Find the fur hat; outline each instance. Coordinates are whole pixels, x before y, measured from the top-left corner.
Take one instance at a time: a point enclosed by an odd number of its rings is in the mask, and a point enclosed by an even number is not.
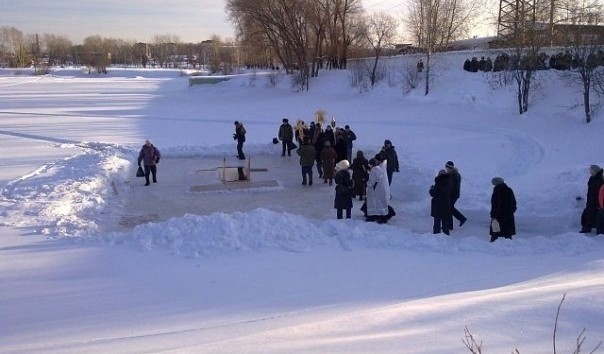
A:
[[[601,167],[595,164],[592,164],[590,167],[590,171],[595,174],[596,173],[600,171],[601,169]]]
[[[503,178],[499,177],[496,177],[492,178],[492,184],[495,186],[499,185],[503,183],[504,183],[504,182]]]
[[[454,162],[452,161],[447,161],[445,165],[446,168],[451,169],[455,168]]]
[[[348,169],[350,165],[348,161],[346,160],[341,160],[341,161],[337,163],[335,167],[337,171],[343,170],[347,170]]]

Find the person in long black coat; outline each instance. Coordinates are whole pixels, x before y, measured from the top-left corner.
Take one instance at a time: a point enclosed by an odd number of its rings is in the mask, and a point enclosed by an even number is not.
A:
[[[460,211],[455,208],[455,204],[460,197],[461,187],[461,176],[458,170],[455,166],[453,161],[447,161],[445,165],[445,169],[451,177],[452,185],[451,202],[452,216],[459,221],[460,228],[467,220],[467,219]],[[453,230],[453,220],[451,217],[450,222],[450,229]]]
[[[434,180],[434,184],[429,188],[429,193],[432,198],[431,201],[431,215],[434,221],[433,226],[433,233],[436,234],[442,232],[449,236],[450,230],[451,208],[451,195],[452,189],[451,176],[444,170],[440,170]]]
[[[334,207],[337,211],[337,219],[342,219],[344,209],[346,212],[346,218],[351,219],[351,210],[353,205],[352,201],[353,189],[354,184],[348,171],[349,164],[347,160],[343,160],[335,167],[338,169],[334,179],[336,184],[335,191]]]
[[[496,177],[492,179],[492,183],[494,186],[491,201],[491,208],[490,215],[492,220],[496,220],[499,226],[499,231],[493,229],[493,223],[492,221],[490,229],[491,241],[492,243],[500,237],[504,237],[508,239],[512,239],[512,236],[516,234],[514,214],[517,208],[515,196],[513,190],[504,183],[504,180],[500,177]]]
[[[581,223],[582,227],[580,233],[590,233],[597,223],[598,203],[598,195],[600,187],[602,184],[603,169],[597,165],[590,165],[590,177],[588,181],[588,189],[586,199],[586,205],[581,216]]]
[[[366,186],[369,175],[369,169],[368,160],[364,156],[364,152],[359,150],[356,157],[352,163],[352,178],[354,183],[353,194],[354,199],[357,195],[359,198],[359,200],[364,200],[363,199],[366,194]]]
[[[392,182],[393,172],[399,172],[399,163],[397,153],[394,146],[393,146],[391,141],[387,139],[384,143],[382,149],[379,154],[381,156],[380,158],[383,162],[384,156],[387,161],[386,170],[389,186]]]
[[[347,160],[348,149],[345,135],[343,129],[336,128],[336,131],[335,136],[336,142],[334,147],[336,151],[337,156],[336,157],[336,163],[338,163],[343,160]]]

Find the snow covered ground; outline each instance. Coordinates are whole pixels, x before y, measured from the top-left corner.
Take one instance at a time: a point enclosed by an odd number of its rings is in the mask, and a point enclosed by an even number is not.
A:
[[[112,69],[107,76],[86,75],[75,69],[57,69],[47,76],[35,77],[9,70],[0,71],[0,337],[0,353],[464,353],[464,327],[482,340],[484,353],[510,352],[517,347],[521,353],[550,353],[556,308],[566,292],[558,324],[557,351],[571,353],[580,330],[586,328],[586,349],[604,338],[604,236],[578,234],[580,216],[590,164],[604,165],[599,144],[604,129],[601,115],[588,125],[583,123],[580,94],[554,73],[545,73],[527,114],[518,116],[513,88],[493,90],[485,76],[462,71],[463,60],[478,53],[458,52],[437,59],[431,95],[423,96],[420,88],[403,96],[400,79],[394,75],[371,91],[350,87],[347,72],[322,72],[307,92],[294,92],[286,77],[273,88],[262,74],[241,76],[219,84],[188,87],[188,78],[177,71]],[[335,220],[334,189],[322,183],[303,188],[297,157],[280,157],[280,145],[272,145],[282,118],[312,120],[317,109],[323,109],[341,125],[349,124],[359,137],[354,146],[372,157],[387,138],[395,144],[402,168],[392,183],[392,204],[398,213],[386,226],[364,222],[356,200],[352,220]],[[457,206],[470,220],[449,237],[431,234],[428,187],[447,160],[454,160],[463,177],[462,196]],[[237,164],[232,121],[242,120],[248,132],[244,149],[254,167],[269,170],[252,174],[254,181],[277,180],[278,187],[212,192],[192,192],[189,187],[219,183],[215,169],[226,158],[229,164]],[[513,240],[488,241],[491,177],[503,176],[518,198],[517,231]],[[157,184],[146,187],[134,175],[138,151],[147,137],[162,151]],[[399,68],[414,64],[416,57],[390,58],[389,66]]]

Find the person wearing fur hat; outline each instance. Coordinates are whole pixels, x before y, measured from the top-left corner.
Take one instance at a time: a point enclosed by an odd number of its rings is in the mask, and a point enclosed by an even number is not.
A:
[[[320,158],[322,163],[323,175],[324,183],[329,183],[329,185],[333,185],[333,180],[335,173],[335,162],[337,154],[335,150],[329,141],[325,141],[322,149],[320,154]]]
[[[598,208],[598,196],[599,190],[603,183],[603,169],[599,166],[594,164],[589,167],[590,177],[587,182],[588,187],[586,199],[586,205],[581,216],[581,233],[590,233],[594,227],[596,227]]]
[[[434,180],[434,184],[429,188],[429,193],[432,198],[431,203],[430,215],[433,217],[433,234],[438,234],[442,232],[446,235],[450,235],[451,211],[451,201],[452,187],[451,176],[444,170],[440,170]]]
[[[390,186],[392,182],[393,172],[399,172],[399,163],[397,155],[395,148],[390,140],[386,139],[382,148],[379,154],[386,157],[385,158],[387,162],[386,171],[389,184]]]
[[[152,144],[150,140],[146,140],[139,153],[138,160],[138,166],[141,167],[141,163],[144,162],[145,178],[146,181],[145,186],[149,186],[150,182],[149,178],[151,173],[153,183],[157,183],[156,172],[157,174],[157,164],[159,162],[161,155],[158,149]]]
[[[282,152],[281,156],[285,156],[286,149],[288,156],[291,156],[292,145],[294,136],[293,127],[289,124],[289,120],[287,118],[283,118],[282,123],[279,129],[278,135],[278,139],[282,142]]]
[[[490,216],[492,221],[490,229],[491,241],[492,243],[500,237],[512,239],[512,236],[516,234],[514,214],[517,209],[515,196],[513,190],[509,187],[507,185],[501,177],[493,177],[492,182],[494,187],[491,199],[491,207]]]
[[[450,222],[450,228],[452,231],[453,227],[452,218],[458,219],[460,228],[467,220],[467,219],[460,211],[455,208],[455,204],[460,197],[461,177],[457,167],[456,168],[453,161],[447,161],[445,165],[445,170],[451,177],[452,188],[451,195],[451,210],[452,210]]]
[[[334,208],[337,210],[337,219],[342,219],[344,209],[346,212],[346,219],[351,219],[351,210],[353,205],[352,200],[353,188],[354,184],[349,173],[348,169],[350,165],[347,160],[342,160],[336,164],[336,172],[334,180],[336,185],[335,190]]]
[[[246,130],[241,122],[237,121],[234,122],[235,128],[235,132],[233,135],[233,139],[237,141],[237,147],[238,157],[240,160],[244,160],[245,156],[243,152],[243,145],[246,139],[245,138]]]

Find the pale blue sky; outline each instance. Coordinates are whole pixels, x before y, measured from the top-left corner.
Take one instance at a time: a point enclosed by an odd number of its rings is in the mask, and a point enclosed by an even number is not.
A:
[[[152,40],[154,35],[163,34],[177,35],[183,42],[199,42],[210,38],[214,33],[225,38],[234,37],[234,29],[225,13],[225,0],[46,0],[0,0],[0,26],[8,26],[17,28],[26,34],[45,33],[65,36],[77,44],[82,42],[84,38],[93,35],[146,42]],[[406,0],[361,0],[367,11],[385,11],[395,15],[402,13]]]

